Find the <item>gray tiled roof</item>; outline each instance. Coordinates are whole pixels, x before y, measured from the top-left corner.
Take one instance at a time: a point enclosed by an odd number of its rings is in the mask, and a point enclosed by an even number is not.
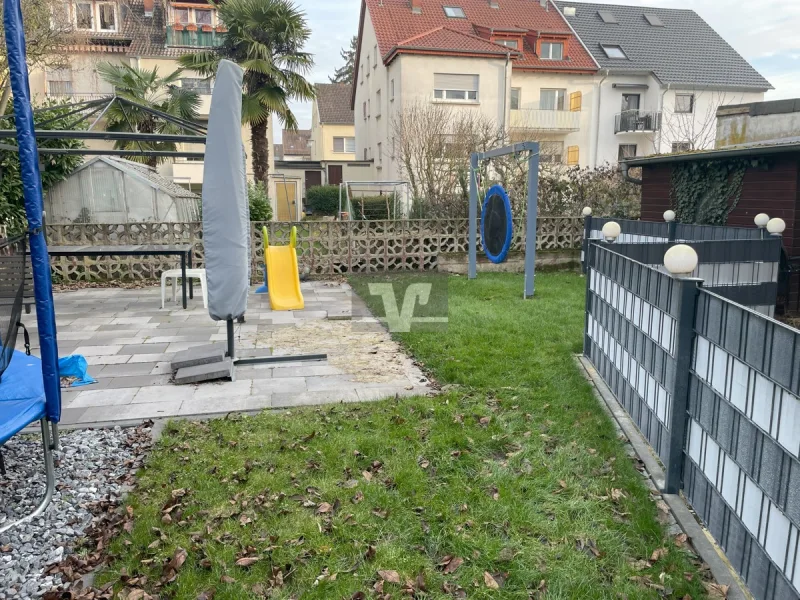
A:
[[[315,84],[316,93],[317,95],[316,100],[318,107],[320,122],[324,124],[354,124],[354,112],[351,106],[352,84],[328,83],[330,84]]]
[[[603,69],[618,71],[650,71],[663,83],[697,86],[712,86],[766,90],[773,86],[765,79],[698,15],[692,10],[670,9],[575,2],[560,0],[556,3],[561,11],[566,7],[574,7],[577,15],[565,17]],[[600,44],[620,45],[629,59],[609,59]],[[602,10],[612,12],[618,23],[605,23],[597,12]],[[655,15],[664,23],[663,27],[651,26],[644,13]]]

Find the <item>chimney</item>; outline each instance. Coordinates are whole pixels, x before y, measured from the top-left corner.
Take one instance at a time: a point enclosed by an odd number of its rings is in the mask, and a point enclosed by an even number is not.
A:
[[[422,0],[410,0],[411,4],[412,14],[421,14],[422,12]]]
[[[497,0],[489,0],[489,4],[490,8],[497,9],[499,8],[499,4]]]
[[[154,0],[143,0],[144,12],[144,17],[152,17],[154,12]]]

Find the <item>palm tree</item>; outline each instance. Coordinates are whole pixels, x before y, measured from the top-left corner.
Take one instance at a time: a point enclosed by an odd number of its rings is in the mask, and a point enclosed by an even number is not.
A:
[[[139,69],[123,64],[102,63],[96,68],[103,79],[114,86],[116,96],[175,117],[191,121],[196,120],[200,99],[196,92],[175,86],[183,70],[177,70],[164,77],[159,76],[158,68],[148,69]],[[124,131],[146,133],[182,133],[179,126],[157,117],[152,113],[128,104],[113,102],[105,113],[108,122],[106,129],[110,131]],[[176,144],[171,142],[117,141],[114,146],[118,149],[176,151]],[[137,157],[132,158],[155,168],[164,157]]]
[[[222,3],[211,0],[228,30],[220,46],[182,56],[178,61],[184,68],[191,69],[209,77],[214,75],[221,58],[237,62],[244,70],[242,112],[243,122],[249,124],[251,131],[252,158],[255,181],[267,182],[269,150],[267,131],[270,115],[275,114],[287,129],[297,129],[297,121],[289,106],[289,99],[308,100],[314,98],[314,87],[303,77],[313,65],[313,56],[301,50],[311,34],[304,15],[290,0],[226,0]]]

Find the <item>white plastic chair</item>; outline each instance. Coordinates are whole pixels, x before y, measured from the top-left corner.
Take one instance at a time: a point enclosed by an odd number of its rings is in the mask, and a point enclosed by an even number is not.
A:
[[[182,276],[182,269],[173,269],[162,272],[161,277],[161,308],[164,309],[166,290],[166,282],[169,278],[172,283],[172,301],[176,303],[176,293],[178,281]],[[207,294],[207,287],[206,270],[201,268],[195,269],[186,269],[186,278],[192,278],[199,279],[203,298],[204,307],[208,307]]]

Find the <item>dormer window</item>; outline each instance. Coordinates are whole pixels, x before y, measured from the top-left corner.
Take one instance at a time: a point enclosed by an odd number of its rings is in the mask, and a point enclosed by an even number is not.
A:
[[[608,58],[617,59],[627,59],[627,56],[619,45],[600,45]]]
[[[519,49],[519,44],[518,40],[514,39],[498,39],[494,41],[497,42],[496,43],[516,50]]]
[[[458,6],[444,6],[443,8],[446,16],[449,18],[466,18],[465,12],[462,7]]]
[[[173,24],[180,25],[185,27],[193,25],[206,31],[212,30],[215,25],[215,15],[216,11],[210,8],[200,7],[195,8],[184,5],[180,6],[171,5],[172,21]]]
[[[560,42],[542,42],[540,48],[540,54],[539,58],[543,60],[563,60],[563,56],[564,44]]]
[[[74,3],[74,22],[76,29],[86,31],[114,32],[118,31],[117,22],[116,4],[109,2],[102,2],[81,1]]]

